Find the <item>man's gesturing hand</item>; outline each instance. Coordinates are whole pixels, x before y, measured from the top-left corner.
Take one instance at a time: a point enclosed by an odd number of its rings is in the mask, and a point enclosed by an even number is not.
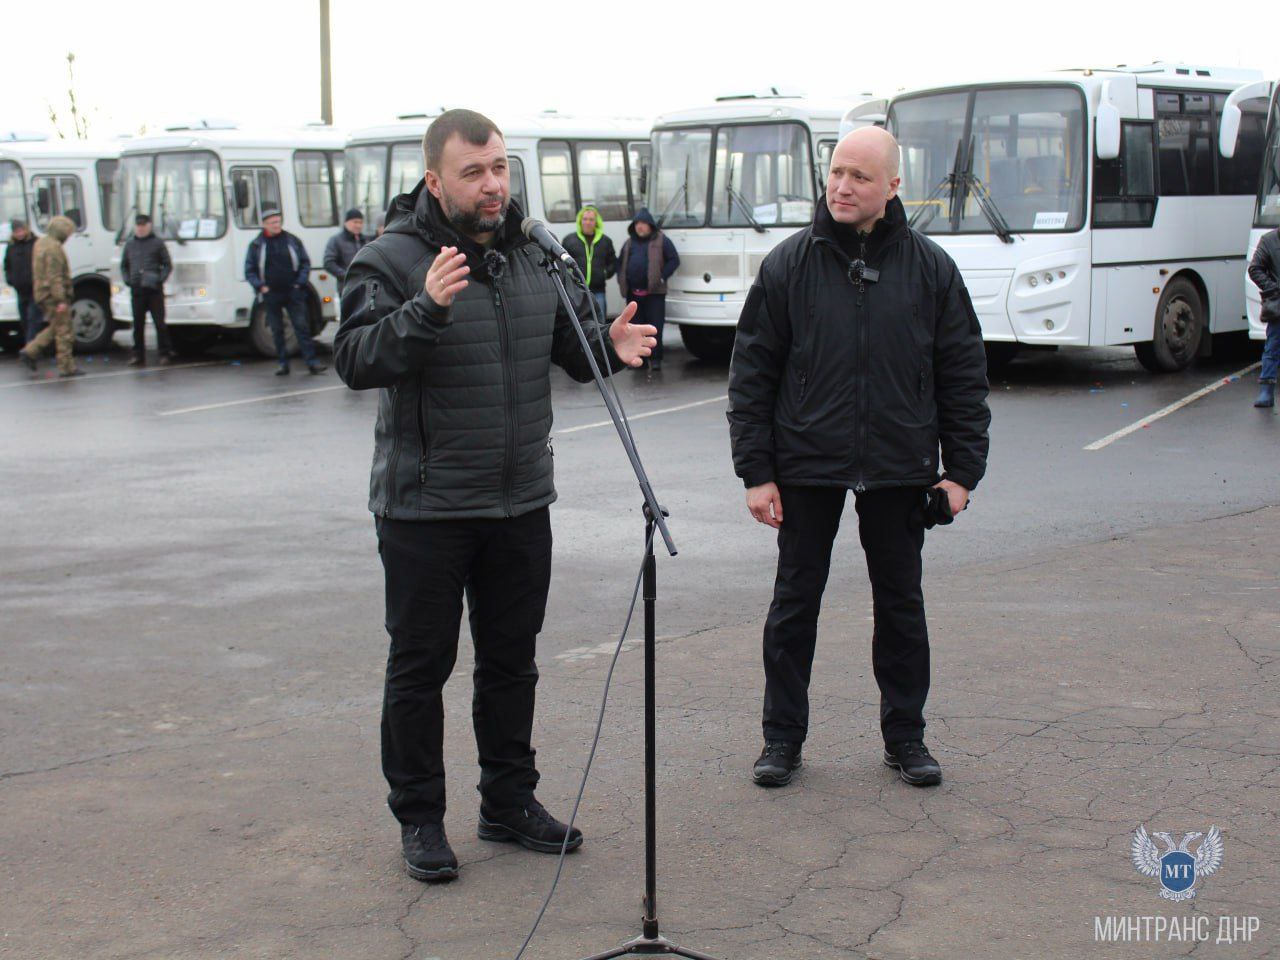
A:
[[[782,525],[783,519],[783,508],[779,489],[775,483],[770,482],[750,488],[746,492],[746,498],[748,509],[755,519],[776,529]]]
[[[466,256],[454,247],[441,247],[440,254],[436,257],[427,273],[424,284],[424,290],[437,305],[443,308],[449,307],[458,293],[468,285],[466,278],[470,268],[465,264]]]
[[[615,351],[620,359],[630,367],[640,367],[644,358],[650,356],[657,343],[657,327],[645,324],[634,324],[630,322],[637,312],[637,305],[634,301],[629,303],[620,315],[611,324],[609,332]]]

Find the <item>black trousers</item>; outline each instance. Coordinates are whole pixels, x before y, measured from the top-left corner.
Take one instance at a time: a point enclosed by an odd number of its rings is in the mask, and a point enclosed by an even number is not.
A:
[[[920,487],[868,491],[855,495],[860,536],[872,588],[874,620],[872,644],[873,669],[881,694],[881,729],[886,744],[921,738],[925,725],[923,710],[929,687],[929,648],[921,582],[924,533]],[[779,556],[774,595],[764,630],[765,689],[763,722],[764,738],[802,743],[806,739],[809,714],[808,691],[815,648],[818,615],[829,572],[831,554],[847,492],[844,488],[784,487],[780,489],[784,519],[778,535]]]
[[[135,288],[130,291],[133,319],[133,348],[135,355],[141,358],[145,357],[146,314],[150,312],[156,326],[158,350],[162,354],[172,354],[172,348],[165,319],[165,304],[163,290],[155,289]]]
[[[550,581],[552,538],[547,507],[513,519],[412,521],[378,518],[379,550],[385,570],[386,626],[391,639],[386,675],[381,731],[383,771],[390,787],[389,806],[400,822],[417,825],[441,821],[445,811],[445,774],[443,760],[444,713],[441,692],[456,663],[463,595],[465,590],[475,654],[472,720],[482,769],[478,788],[487,809],[516,807],[533,794],[538,779],[531,742],[537,668],[535,662],[536,637],[542,627]]]

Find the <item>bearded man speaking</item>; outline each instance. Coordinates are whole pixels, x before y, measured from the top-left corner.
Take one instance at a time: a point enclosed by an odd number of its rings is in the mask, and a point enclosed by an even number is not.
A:
[[[385,575],[386,628],[391,636],[382,714],[382,762],[392,811],[401,824],[403,854],[409,875],[422,880],[453,880],[459,868],[444,831],[445,790],[442,689],[455,665],[464,590],[475,649],[473,718],[481,768],[478,836],[550,853],[580,847],[583,835],[553,818],[533,796],[538,779],[531,742],[536,680],[535,649],[549,590],[552,541],[548,507],[555,499],[549,433],[552,421],[550,366],[554,362],[580,383],[592,379],[589,361],[541,263],[544,255],[519,230],[524,214],[511,199],[505,140],[494,122],[471,110],[448,110],[433,121],[423,138],[425,177],[412,191],[393,200],[383,235],[362,248],[348,267],[334,365],[352,389],[381,388],[370,495]],[[655,327],[630,323],[637,307],[630,303],[602,338],[583,294],[579,315],[601,364],[639,366],[655,347]]]

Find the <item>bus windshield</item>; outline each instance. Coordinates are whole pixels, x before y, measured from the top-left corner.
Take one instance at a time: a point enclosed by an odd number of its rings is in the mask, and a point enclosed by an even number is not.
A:
[[[6,224],[15,219],[28,220],[21,168],[15,161],[3,160],[0,164],[0,223]]]
[[[1085,111],[1082,93],[1074,87],[1037,86],[981,88],[910,97],[893,102],[886,124],[899,140],[902,152],[902,199],[917,228],[932,234],[995,232],[1003,220],[1013,232],[1079,230],[1084,223],[1086,174],[1084,155],[1086,140]]]
[[[720,126],[717,132],[711,218],[712,226],[805,225],[813,220],[815,195],[812,161],[806,127],[796,123]]]
[[[386,197],[386,169],[389,149],[386,144],[350,147],[346,151],[346,172],[344,186],[344,207],[349,208],[355,207],[371,215],[384,210]]]
[[[665,226],[678,227],[702,226],[706,219],[707,184],[710,171],[712,131],[709,127],[668,129],[655,131],[652,142],[652,161],[649,190],[649,209],[654,216],[663,219]]]
[[[653,138],[649,210],[670,227],[700,227],[708,224],[707,196],[709,186],[711,198],[709,225],[718,227],[747,226],[762,230],[767,225],[804,225],[812,222],[815,200],[813,165],[807,128],[798,122],[766,124],[726,124],[715,127],[657,129]]]
[[[120,185],[121,233],[131,227],[135,214],[142,213],[153,217],[158,235],[181,242],[189,240],[217,239],[225,233],[227,221],[221,166],[217,156],[207,150],[153,155],[132,155],[121,158],[119,171]]]
[[[1280,121],[1280,93],[1272,99],[1269,120],[1267,124],[1267,139],[1260,181],[1260,188],[1256,208],[1254,226],[1258,228],[1273,228],[1280,227],[1280,144],[1278,128]]]

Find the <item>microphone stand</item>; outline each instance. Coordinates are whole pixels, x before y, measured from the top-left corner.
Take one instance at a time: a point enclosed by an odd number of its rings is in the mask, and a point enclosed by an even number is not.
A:
[[[653,546],[655,526],[671,557],[678,553],[664,519],[669,514],[658,503],[624,417],[607,387],[562,276],[560,261],[544,254],[543,266],[553,283],[574,327],[598,388],[629,459],[644,498],[645,550],[643,574],[645,691],[645,887],[641,935],[616,948],[584,958],[588,960],[605,960],[632,955],[667,955],[699,960],[716,960],[709,955],[678,946],[661,935],[658,921],[656,887],[656,562]],[[601,350],[608,332],[601,317]],[[596,306],[588,290],[587,297],[594,317]]]

